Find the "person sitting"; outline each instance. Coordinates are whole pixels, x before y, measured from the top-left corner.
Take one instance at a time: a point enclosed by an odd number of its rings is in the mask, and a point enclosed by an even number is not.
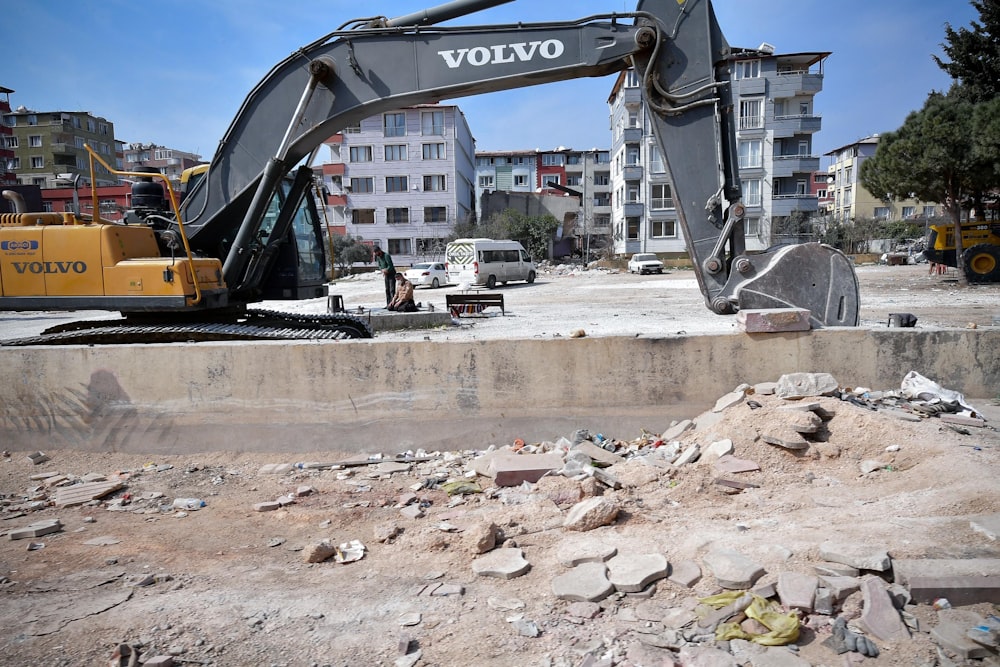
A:
[[[406,279],[402,273],[395,273],[396,286],[395,293],[391,301],[387,306],[387,310],[399,312],[414,312],[418,310],[413,298],[414,294],[414,287],[412,283]]]

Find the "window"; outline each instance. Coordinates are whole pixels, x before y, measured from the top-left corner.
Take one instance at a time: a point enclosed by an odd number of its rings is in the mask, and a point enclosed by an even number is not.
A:
[[[375,224],[375,209],[354,209],[351,211],[352,217],[352,224]]]
[[[760,77],[760,65],[761,63],[759,59],[755,59],[751,60],[745,60],[736,63],[736,78],[739,79],[756,78]]]
[[[660,210],[674,208],[674,204],[672,198],[671,188],[669,184],[652,184],[651,208],[654,210]]]
[[[578,154],[572,154],[567,156],[567,165],[577,165],[581,164],[581,156]]]
[[[890,217],[890,209],[887,207],[875,207],[873,213],[873,218],[880,220],[888,220]]]
[[[350,148],[349,154],[351,162],[372,162],[372,146],[354,146]]]
[[[447,221],[447,209],[443,206],[436,206],[432,207],[424,207],[424,223],[442,223]]]
[[[762,140],[754,140],[742,141],[739,145],[739,168],[760,168],[762,165]]]
[[[907,219],[915,217],[915,206],[902,206],[901,212],[903,219]]]
[[[515,174],[514,177],[514,187],[528,187],[528,174]]]
[[[31,168],[35,169],[44,168],[44,157],[40,156],[31,156],[30,161],[31,159]]]
[[[4,138],[4,147],[10,149],[19,147],[18,137],[12,135]]]
[[[807,180],[796,180],[796,194],[801,196],[802,195],[806,195],[808,192]]]
[[[387,193],[394,192],[406,192],[408,189],[408,176],[387,176],[385,179],[386,186],[385,190]]]
[[[598,206],[598,207],[611,205],[610,194],[607,193],[595,194],[593,201],[594,206]]]
[[[386,222],[389,224],[405,224],[409,223],[409,208],[386,208]]]
[[[810,115],[810,106],[808,102],[799,102],[799,115],[806,116]]]
[[[808,140],[800,140],[798,143],[798,156],[808,156],[810,153],[810,144]]]
[[[27,125],[31,126],[35,126],[38,124],[37,115],[33,114],[30,114],[26,117],[27,121]],[[79,123],[79,119],[77,119],[77,123]]]
[[[630,144],[626,146],[626,165],[631,166],[639,165],[640,161],[640,150],[638,145],[634,144]]]
[[[563,166],[564,162],[564,156],[561,154],[548,154],[542,154],[542,166]]]
[[[582,183],[582,177],[578,175],[571,176],[567,175],[567,186],[580,186]]]
[[[425,175],[423,178],[423,187],[424,191],[431,191],[438,192],[446,190],[446,175]]]
[[[744,219],[744,233],[746,237],[759,237],[761,233],[760,224],[760,218],[756,217]]]
[[[638,109],[629,109],[628,111],[627,128],[640,128],[639,119],[639,113]]]
[[[611,218],[610,214],[595,214],[594,217],[594,227],[609,227],[611,223]]]
[[[818,199],[824,199],[828,197],[828,193],[827,189],[823,188],[822,189],[818,189],[816,193]]]
[[[598,164],[606,164],[610,163],[610,153],[607,151],[601,151],[596,154],[596,160]]]
[[[29,147],[37,148],[42,146],[42,139],[41,135],[29,135]]]
[[[407,255],[411,253],[411,244],[410,239],[387,239],[388,254],[393,255]]]
[[[665,167],[659,147],[655,145],[649,145],[650,153],[649,151],[650,159],[650,169],[651,173],[662,174],[666,172]]]
[[[405,113],[400,112],[398,113],[390,113],[384,114],[384,137],[390,137],[406,136],[405,119]]]
[[[757,207],[762,205],[762,183],[761,179],[747,179],[742,181],[743,193],[743,201],[746,206],[750,206]]]
[[[650,238],[676,238],[676,222],[673,220],[652,220],[650,223]]]
[[[476,160],[476,166],[480,167],[484,167],[491,166],[492,162],[491,158],[487,157],[478,157]]]
[[[763,116],[764,102],[762,97],[740,100],[740,114],[739,127],[741,130],[754,129],[759,129],[763,127]]]
[[[405,145],[388,144],[384,146],[384,155],[386,161],[403,161],[407,160],[407,146]]]
[[[4,117],[4,122],[7,126],[12,127],[16,127],[17,122],[17,118],[13,114],[8,116]]]
[[[350,178],[350,186],[351,190],[354,194],[367,193],[374,193],[374,181],[373,177],[361,177],[359,178]]]
[[[96,132],[96,125],[94,120],[89,118],[87,120],[87,130],[92,133]]]
[[[546,174],[541,176],[541,186],[543,189],[549,187],[553,184],[560,184],[560,175],[556,174]]]
[[[606,172],[599,172],[594,174],[594,186],[606,186],[610,184],[610,174]]]
[[[350,125],[344,128],[342,131],[345,134],[357,134],[361,132],[361,124],[359,120],[356,124]]]
[[[487,176],[479,176],[479,187],[485,189],[492,189],[494,186],[494,176],[491,175]]]
[[[640,202],[640,186],[637,184],[629,184],[626,189],[626,202],[631,203],[635,203]]]
[[[923,208],[922,215],[925,217],[934,217],[936,213],[935,206],[924,206]]]
[[[639,86],[639,81],[638,76],[634,69],[630,69],[626,71],[625,82],[625,87],[630,88],[635,88]]]
[[[10,169],[15,171],[20,169],[20,157],[15,157],[11,159],[10,165]]]
[[[425,111],[421,113],[421,134],[427,136],[444,136],[445,132],[444,121],[444,111]]]
[[[99,132],[101,135],[105,135],[105,136],[109,134],[109,126],[105,123],[100,123],[99,126]]]
[[[422,156],[424,160],[437,160],[446,159],[445,143],[431,143],[422,145]]]
[[[626,220],[626,232],[628,240],[639,240],[640,224],[640,217],[628,217]]]

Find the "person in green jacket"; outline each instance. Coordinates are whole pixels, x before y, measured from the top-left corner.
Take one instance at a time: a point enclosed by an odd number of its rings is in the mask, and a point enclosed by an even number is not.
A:
[[[383,251],[379,246],[374,249],[375,261],[377,266],[383,275],[385,284],[386,301],[387,305],[391,303],[395,295],[396,282],[395,278],[396,272],[391,256]]]

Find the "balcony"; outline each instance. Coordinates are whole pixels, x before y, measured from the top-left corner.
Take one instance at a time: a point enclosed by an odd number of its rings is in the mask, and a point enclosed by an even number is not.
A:
[[[737,80],[736,93],[741,96],[754,95],[763,95],[766,91],[766,79],[763,77],[755,77],[751,78],[745,78]]]
[[[322,165],[322,172],[324,176],[340,175],[344,175],[345,171],[345,163],[326,163]]]
[[[787,194],[783,195],[773,195],[771,205],[771,217],[778,217],[789,216],[796,212],[814,212],[818,211],[818,200],[815,195],[799,194]]]
[[[645,207],[642,202],[629,202],[624,204],[623,209],[623,215],[626,217],[638,217],[643,215]]]
[[[623,133],[623,143],[636,143],[641,141],[643,136],[643,130],[640,128],[628,127],[630,128],[624,128]]]
[[[787,155],[779,156],[775,155],[773,159],[772,177],[790,177],[796,174],[801,174],[806,173],[811,174],[819,170],[820,160],[819,156],[803,155]]]
[[[819,73],[813,73],[803,70],[796,70],[787,72],[781,72],[772,80],[771,91],[772,96],[776,99],[806,95],[814,95],[822,90],[823,75]]]
[[[815,115],[786,115],[784,116],[776,116],[772,124],[773,134],[775,138],[788,138],[800,134],[812,134],[821,130],[821,116]]]
[[[626,182],[642,180],[643,174],[643,167],[639,165],[631,165],[623,167],[623,178]]]
[[[51,152],[54,154],[71,154],[75,153],[76,148],[75,150],[74,146],[67,143],[52,143],[50,146]]]
[[[347,199],[346,195],[340,194],[329,194],[326,201],[327,205],[332,206],[337,206],[342,207],[347,205]]]

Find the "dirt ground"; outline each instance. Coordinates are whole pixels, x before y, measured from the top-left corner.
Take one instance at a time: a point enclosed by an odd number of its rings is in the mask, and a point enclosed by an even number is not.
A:
[[[676,438],[684,445],[732,439],[737,457],[757,462],[761,470],[724,476],[754,486],[732,495],[723,492],[711,463],[661,464],[653,433],[603,433],[627,459],[606,469],[623,484],[617,491],[589,479],[548,476],[532,486],[496,487],[490,477],[475,477],[483,492],[450,496],[439,485],[446,480],[464,480],[478,450],[512,444],[483,442],[467,452],[432,452],[403,472],[381,473],[377,463],[338,469],[295,468],[279,475],[261,472],[264,464],[329,461],[322,451],[289,456],[220,452],[180,457],[47,450],[51,460],[35,466],[22,451],[0,458],[0,531],[58,517],[62,531],[28,539],[0,539],[0,665],[106,665],[121,642],[141,648],[143,659],[170,652],[177,664],[313,666],[317,665],[670,665],[677,656],[674,627],[693,644],[713,645],[689,620],[699,598],[722,590],[703,558],[714,549],[734,549],[764,567],[758,584],[774,582],[780,572],[812,573],[827,540],[885,549],[894,558],[1000,558],[1000,544],[969,525],[976,517],[1000,513],[1000,447],[998,397],[968,397],[988,421],[961,434],[933,416],[914,423],[830,396],[816,399],[833,416],[805,450],[792,451],[762,441],[785,421],[784,399],[756,394],[723,411],[717,422],[699,414],[701,426]],[[615,335],[641,326],[649,336],[664,328],[698,334],[732,326],[726,318],[681,314],[703,306],[688,271],[653,277],[551,271],[530,288],[507,286],[512,315],[430,332],[386,332],[385,338],[490,337],[517,323],[520,336],[557,336],[585,327],[590,335]],[[963,289],[919,267],[861,267],[863,326],[883,326],[889,312],[912,312],[921,326],[988,327],[1000,312],[997,287]],[[626,555],[659,553],[675,564],[689,559],[701,564],[702,577],[691,589],[664,579],[644,595],[614,593],[589,610],[555,597],[551,581],[568,570],[560,562],[567,550],[601,547]],[[881,641],[877,665],[951,665],[928,634],[938,620],[931,605],[905,607],[920,624],[908,640]],[[475,575],[473,541],[490,522],[523,552],[531,570],[510,580]],[[62,509],[46,504],[57,489],[31,477],[40,473],[98,474],[126,485],[100,501]],[[805,665],[849,665],[822,642],[830,634],[830,616],[805,614],[796,650]],[[614,523],[583,533],[562,526],[572,504],[599,493],[621,510]],[[361,561],[306,563],[306,554],[325,539],[334,546],[358,539],[367,548]],[[378,306],[381,287],[375,280],[342,282],[346,304]],[[275,511],[254,512],[254,506],[294,492],[305,485],[315,490]],[[569,293],[591,295],[584,323],[552,314],[574,312]],[[405,494],[414,493],[426,516],[409,519],[398,505]],[[837,613],[854,620],[863,606],[859,592],[837,605]],[[189,512],[172,509],[174,498],[202,498],[206,506]],[[530,331],[528,313],[537,307],[551,314],[544,328]],[[419,290],[417,299],[444,304],[443,290]],[[991,604],[968,607],[981,615],[997,612]],[[527,636],[525,620],[538,626],[538,637]],[[580,423],[580,428],[601,433],[601,424]],[[836,378],[842,388],[852,386],[851,378]],[[526,432],[524,442],[546,447]],[[753,665],[776,664],[758,655]]]

